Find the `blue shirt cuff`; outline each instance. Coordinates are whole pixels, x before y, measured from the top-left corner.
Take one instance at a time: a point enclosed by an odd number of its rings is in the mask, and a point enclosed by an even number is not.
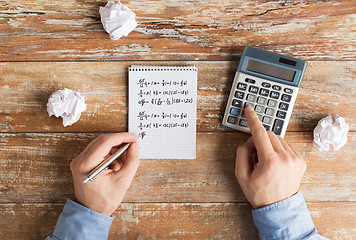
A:
[[[286,199],[259,209],[252,210],[252,214],[254,222],[258,230],[260,239],[302,239],[314,234],[316,234],[316,229],[313,222],[302,195],[300,192]]]
[[[69,199],[67,201],[59,218],[52,236],[56,239],[64,240],[75,239],[84,239],[88,240],[107,239],[108,237],[109,231],[113,218],[97,212],[85,207],[84,206]]]

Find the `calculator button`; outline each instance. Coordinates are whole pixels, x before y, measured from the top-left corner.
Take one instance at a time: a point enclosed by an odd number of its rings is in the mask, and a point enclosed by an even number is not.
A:
[[[230,110],[230,114],[236,116],[238,116],[240,113],[240,109],[235,108],[231,108]]]
[[[247,101],[251,102],[255,102],[257,97],[255,96],[257,95],[248,94],[246,98]]]
[[[262,97],[258,97],[257,103],[262,105],[266,105],[267,99],[267,98]]]
[[[265,118],[264,116],[262,122],[266,124],[272,124],[273,119],[270,117],[265,116]]]
[[[240,108],[242,108],[242,106],[243,102],[239,100],[233,99],[232,106]]]
[[[255,106],[256,105],[251,103],[245,102],[245,104],[244,108],[248,107],[246,106],[251,106],[253,109]]]
[[[273,89],[279,91],[281,90],[281,87],[277,85],[273,85],[272,88]]]
[[[261,122],[263,117],[263,116],[259,114],[257,114],[258,117]]]
[[[293,90],[289,88],[285,88],[284,91],[285,93],[292,94],[293,92]]]
[[[245,118],[244,109],[241,114],[241,117],[244,118]]]
[[[264,113],[264,109],[266,109],[262,106],[256,105],[255,110],[256,113],[259,113],[263,114]]]
[[[243,99],[245,94],[244,92],[236,91],[235,93],[235,97],[241,99]]]
[[[246,77],[245,82],[253,84],[255,83],[255,80],[248,78],[247,79]]]
[[[248,85],[244,83],[240,83],[240,81],[237,86],[237,89],[244,90],[246,90],[247,86]]]
[[[261,85],[266,88],[272,87],[271,86],[271,84],[266,82],[263,82]]]
[[[277,115],[275,115],[279,118],[285,119],[286,115],[286,112],[282,111],[277,111]]]
[[[236,125],[237,123],[237,119],[238,121],[237,117],[229,116],[227,120],[228,123]]]
[[[269,94],[269,90],[262,88],[261,87],[259,94],[263,96],[266,96],[266,98]]]
[[[277,101],[273,100],[269,99],[271,100],[269,100],[267,105],[270,107],[277,107]]]
[[[282,130],[283,124],[284,122],[282,120],[276,119],[274,123],[273,128],[272,130],[275,134],[280,135]]]
[[[248,127],[248,123],[247,123],[246,119],[240,119],[239,125],[243,127]]]
[[[249,91],[249,92],[257,94],[259,89],[259,88],[255,86],[250,86]]]
[[[281,100],[283,101],[290,102],[292,96],[291,95],[283,94]]]
[[[286,110],[287,112],[289,105],[288,104],[281,102],[279,106],[280,109],[282,110]]]
[[[271,98],[278,99],[280,94],[279,92],[271,91],[270,96]]]
[[[270,130],[270,126],[268,125],[263,124],[263,125],[267,132],[268,131]]]
[[[266,108],[265,114],[270,116],[274,116],[275,110],[271,108]]]

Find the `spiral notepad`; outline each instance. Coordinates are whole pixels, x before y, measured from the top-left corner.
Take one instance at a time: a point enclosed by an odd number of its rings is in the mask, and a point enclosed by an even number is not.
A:
[[[140,157],[146,159],[194,159],[196,156],[196,128],[197,84],[197,67],[191,67],[151,66],[142,66],[134,65],[129,68],[129,132],[133,132],[141,135],[140,144]]]

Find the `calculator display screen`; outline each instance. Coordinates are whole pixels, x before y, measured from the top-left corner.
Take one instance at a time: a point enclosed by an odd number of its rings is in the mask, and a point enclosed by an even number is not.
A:
[[[295,71],[284,68],[283,68],[257,61],[251,59],[248,63],[246,69],[246,70],[251,71],[262,74],[278,78],[292,82],[294,78],[296,72]]]

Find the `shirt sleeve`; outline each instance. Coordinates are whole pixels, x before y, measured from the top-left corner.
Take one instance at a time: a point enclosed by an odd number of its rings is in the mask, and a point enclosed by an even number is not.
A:
[[[289,198],[259,209],[252,210],[253,220],[258,230],[260,239],[262,240],[279,239],[310,239],[325,240],[326,238],[318,234],[313,222],[302,194],[299,191],[298,193]]]
[[[46,240],[78,240],[82,239],[88,240],[107,239],[109,231],[113,218],[102,214],[85,207],[84,206],[69,199],[67,201],[60,216],[58,220],[54,231],[52,235],[46,238]]]

